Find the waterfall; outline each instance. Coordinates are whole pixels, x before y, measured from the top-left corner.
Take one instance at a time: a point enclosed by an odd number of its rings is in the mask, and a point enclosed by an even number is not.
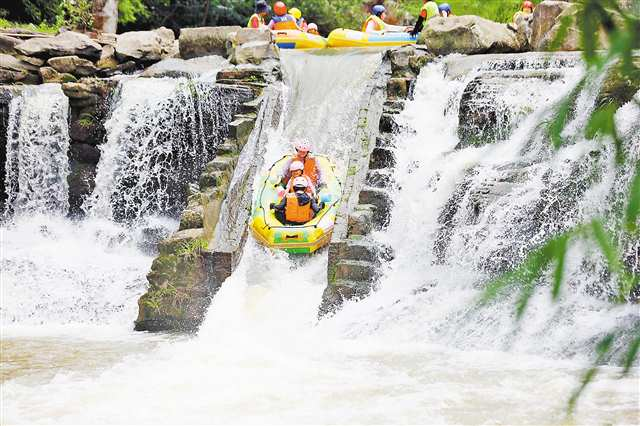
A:
[[[38,86],[29,86],[24,89],[21,96],[15,97],[11,102],[9,110],[9,119],[7,132],[5,189],[7,196],[4,215],[32,213],[54,213],[64,215],[69,209],[67,177],[69,173],[67,153],[69,145],[68,122],[68,100],[58,84],[45,84]]]
[[[495,142],[480,146],[461,146],[458,123],[469,122],[470,111],[465,104],[487,105],[483,88],[469,95],[477,82],[503,78],[489,71],[477,70],[462,80],[447,80],[441,63],[424,69],[416,86],[415,99],[399,117],[403,126],[413,130],[397,136],[394,206],[390,227],[376,236],[393,247],[397,257],[388,268],[377,293],[365,301],[351,305],[338,315],[353,326],[349,333],[393,335],[400,332],[408,339],[435,342],[464,350],[485,349],[513,351],[559,358],[591,359],[595,342],[613,330],[629,334],[640,322],[636,304],[616,305],[607,300],[616,287],[596,249],[580,244],[572,248],[565,268],[566,284],[560,302],[551,303],[549,276],[540,283],[521,322],[514,321],[517,290],[486,306],[477,306],[484,284],[492,278],[516,266],[532,248],[571,226],[611,212],[629,186],[632,169],[617,170],[610,144],[585,140],[582,133],[594,104],[598,86],[586,88],[578,98],[576,110],[564,133],[568,144],[555,153],[545,132],[555,104],[571,90],[581,75],[580,68],[550,70],[559,74],[552,82],[524,73],[515,80],[511,74],[502,81],[501,91],[493,90],[489,102],[493,111],[510,110],[503,135],[493,135]],[[640,109],[631,103],[620,109],[617,115],[632,162],[639,160],[638,150]],[[638,241],[634,241],[628,251],[638,253]]]
[[[101,161],[98,167],[95,190],[84,208],[94,216],[127,221],[136,221],[149,214],[177,216],[186,202],[185,188],[188,183],[196,182],[206,163],[213,159],[217,145],[223,141],[227,134],[227,126],[238,107],[238,98],[232,91],[226,90],[217,85],[196,80],[195,79],[135,79],[122,82],[110,117],[106,123],[107,141],[101,148]]]

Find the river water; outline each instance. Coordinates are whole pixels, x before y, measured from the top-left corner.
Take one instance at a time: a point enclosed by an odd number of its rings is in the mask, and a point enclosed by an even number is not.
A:
[[[513,303],[509,298],[481,308],[476,305],[486,273],[478,265],[501,243],[515,244],[521,219],[515,206],[536,198],[554,179],[542,181],[536,177],[559,160],[545,154],[532,132],[550,104],[568,91],[579,70],[552,84],[534,83],[530,91],[548,96],[516,99],[508,91],[500,99],[523,113],[507,140],[492,146],[456,150],[458,113],[455,107],[466,82],[448,80],[440,63],[424,69],[400,121],[412,130],[396,137],[398,164],[391,225],[375,237],[393,246],[397,259],[387,266],[377,292],[363,302],[346,304],[338,314],[318,322],[317,312],[326,283],[327,252],[301,259],[268,251],[249,239],[236,272],[222,285],[197,336],[133,333],[137,297],[144,292],[152,255],[144,250],[145,227],[175,228],[172,220],[149,215],[132,227],[98,216],[78,222],[39,211],[21,214],[2,228],[2,423],[102,424],[309,423],[536,424],[639,423],[639,374],[636,367],[627,378],[619,379],[620,368],[606,364],[579,401],[575,415],[567,417],[566,402],[593,358],[593,340],[613,326],[638,323],[637,306],[614,306],[580,288],[567,292],[554,306],[545,287],[536,294],[521,325],[514,322]],[[357,100],[380,60],[380,54],[308,55],[295,53],[282,58],[287,87],[284,126],[274,130],[264,155],[268,160],[286,153],[293,138],[318,134],[317,148],[340,157],[349,141],[356,122]],[[524,155],[537,160],[537,165],[509,198],[491,200],[479,218],[469,221],[463,208],[450,236],[446,262],[436,261],[433,246],[439,230],[439,213],[470,170],[476,169],[471,185],[487,181],[495,169]],[[579,217],[596,211],[599,198],[617,182],[612,177],[578,197]],[[640,110],[628,105],[618,116],[629,138],[636,138]],[[580,161],[590,150],[577,145],[559,153],[563,161]]]

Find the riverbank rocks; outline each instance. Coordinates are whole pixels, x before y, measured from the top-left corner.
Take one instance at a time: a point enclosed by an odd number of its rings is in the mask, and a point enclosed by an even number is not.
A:
[[[115,50],[117,58],[121,61],[133,60],[143,62],[156,62],[162,59],[172,56],[174,53],[174,44],[175,38],[173,32],[166,28],[162,27],[152,31],[139,31],[129,32],[118,35]]]
[[[436,55],[446,55],[452,53],[470,54],[489,53],[500,53],[521,52],[524,48],[518,39],[516,31],[510,29],[507,25],[498,23],[476,16],[455,16],[447,18],[434,18],[427,21],[425,28],[419,36],[419,43],[427,44],[428,50]]]
[[[70,31],[66,31],[54,37],[50,37],[32,38],[17,45],[14,49],[27,56],[33,56],[41,58],[48,58],[58,56],[68,56],[73,55],[85,58],[94,59],[99,59],[102,49],[101,45],[87,36],[86,35]]]
[[[5,35],[0,34],[0,53],[13,55],[17,54],[15,47],[22,42],[20,39]]]
[[[233,51],[230,60],[233,64],[259,64],[266,60],[279,58],[279,52],[274,40],[272,32],[268,30],[263,30],[249,29],[245,28],[238,31],[233,40]]]
[[[40,82],[40,79],[38,75],[38,67],[7,54],[0,54],[0,84],[9,83],[13,83],[36,84]]]
[[[86,59],[80,58],[77,56],[65,56],[61,57],[50,58],[46,63],[60,73],[65,73],[72,74],[79,77],[87,77],[95,75],[98,69],[92,62]]]
[[[228,50],[236,33],[242,28],[238,26],[222,26],[218,27],[185,28],[181,30],[179,40],[179,46],[180,56],[184,59],[190,59],[198,57],[214,55],[228,57]]]
[[[228,64],[227,60],[220,56],[205,56],[186,60],[175,58],[166,59],[151,66],[142,73],[142,77],[151,77],[158,78],[167,77],[174,78],[199,76],[220,68]]]

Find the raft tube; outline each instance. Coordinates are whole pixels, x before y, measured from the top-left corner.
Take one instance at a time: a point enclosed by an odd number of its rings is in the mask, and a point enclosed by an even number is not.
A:
[[[328,47],[373,47],[400,46],[414,44],[417,42],[417,37],[413,36],[408,33],[400,32],[389,32],[377,34],[373,34],[341,28],[332,31],[328,37]]]
[[[327,40],[323,37],[318,35],[312,34],[297,30],[282,30],[280,31],[273,31],[278,47],[284,49],[315,49],[313,48],[321,49],[327,47]]]
[[[252,234],[259,243],[273,249],[280,249],[293,254],[308,254],[312,253],[329,243],[333,230],[342,190],[333,166],[327,157],[315,154],[317,165],[321,170],[324,184],[318,194],[321,201],[325,202],[325,207],[319,212],[313,220],[302,225],[284,225],[276,219],[274,210],[270,209],[270,203],[277,203],[281,200],[283,189],[280,183],[280,174],[285,164],[293,156],[286,156],[279,160],[261,177],[259,186],[255,192],[252,207],[252,214],[249,225]]]

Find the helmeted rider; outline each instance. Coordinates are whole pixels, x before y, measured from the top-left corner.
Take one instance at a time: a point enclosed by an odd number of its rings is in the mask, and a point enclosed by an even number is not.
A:
[[[306,192],[315,198],[316,196],[315,186],[312,181],[310,177],[304,174],[304,164],[302,161],[294,160],[291,164],[289,168],[290,173],[291,177],[286,187],[285,192],[286,193],[293,191],[293,183],[297,178],[301,177],[307,180],[308,185],[307,186]]]
[[[441,3],[438,7],[440,16],[445,18],[453,15],[451,7],[448,3]]]
[[[317,24],[313,23],[309,23],[307,28],[307,32],[310,34],[319,35],[319,30]]]
[[[285,164],[280,174],[282,176],[281,185],[286,186],[291,177],[290,167],[294,161],[301,161],[304,165],[303,174],[309,177],[315,188],[323,182],[321,170],[317,166],[316,159],[310,154],[311,146],[306,140],[300,140],[294,144],[296,152],[295,156],[287,162]]]
[[[316,214],[324,208],[324,203],[318,203],[306,192],[308,183],[304,177],[296,177],[293,182],[293,186],[294,192],[288,192],[277,205],[272,203],[270,207],[275,210],[276,217],[281,223],[286,224],[300,225],[308,222],[314,218]]]
[[[307,30],[307,24],[304,18],[302,17],[302,13],[300,9],[294,7],[294,8],[289,9],[289,14],[293,16],[296,20],[296,24],[297,24],[299,28],[306,32]]]
[[[423,0],[423,5],[420,11],[418,19],[412,31],[411,30],[411,35],[415,36],[421,32],[424,26],[424,22],[432,18],[440,16],[440,11],[438,5],[435,1],[429,0]]]
[[[516,23],[518,19],[523,18],[527,16],[532,14],[535,8],[535,6],[533,2],[529,0],[525,0],[522,4],[521,6],[521,10],[515,13],[513,17],[513,22]]]
[[[255,7],[255,12],[249,19],[247,26],[247,28],[252,28],[257,29],[266,26],[266,19],[270,11],[270,7],[263,1],[257,1]]]
[[[268,25],[269,29],[277,31],[286,30],[301,30],[298,26],[295,18],[291,15],[287,13],[287,7],[283,1],[277,1],[274,5],[273,9],[275,16],[274,15]]]
[[[385,22],[386,17],[386,8],[382,5],[379,4],[372,7],[371,11],[371,15],[367,18],[363,24],[361,31],[374,34],[384,32],[404,32],[409,30],[411,28],[400,26],[390,25]]]

